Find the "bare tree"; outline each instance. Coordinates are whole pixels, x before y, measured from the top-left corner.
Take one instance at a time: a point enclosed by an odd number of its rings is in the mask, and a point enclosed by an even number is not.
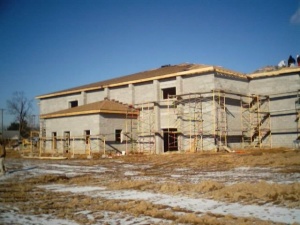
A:
[[[19,123],[19,131],[21,135],[24,134],[25,129],[27,125],[27,120],[29,115],[30,117],[30,112],[32,108],[32,100],[28,100],[25,95],[24,92],[14,92],[13,95],[12,99],[8,100],[7,99],[7,104],[8,112],[13,115],[15,116],[15,120]]]

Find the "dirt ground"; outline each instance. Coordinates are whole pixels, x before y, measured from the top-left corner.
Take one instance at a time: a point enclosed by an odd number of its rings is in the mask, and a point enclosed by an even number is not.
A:
[[[137,154],[125,156],[114,156],[110,158],[102,158],[96,155],[91,159],[44,160],[36,159],[23,159],[17,151],[9,150],[5,162],[8,173],[0,178],[0,224],[130,224],[204,224],[208,225],[227,224],[300,224],[300,150],[278,149],[266,150],[249,150],[232,153],[219,152],[152,155]]]

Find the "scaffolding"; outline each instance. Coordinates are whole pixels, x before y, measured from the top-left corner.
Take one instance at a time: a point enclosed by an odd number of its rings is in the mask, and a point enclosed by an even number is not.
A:
[[[77,155],[84,155],[91,159],[93,154],[98,153],[98,154],[102,152],[105,156],[106,150],[106,141],[107,135],[103,134],[98,135],[94,135],[70,136],[62,135],[64,136],[46,137],[39,137],[39,141],[38,146],[39,146],[39,150],[38,154],[33,155],[41,157],[46,155],[49,157],[70,157],[74,158],[76,154]],[[52,146],[49,148],[44,148],[45,145]],[[66,144],[68,150],[66,152]]]
[[[202,102],[202,98],[201,94],[187,94],[185,95],[169,96],[168,113],[169,111],[168,118],[170,118],[171,112],[175,117],[175,124],[172,125],[169,119],[169,127],[175,127],[177,131],[177,136],[172,131],[168,131],[169,137],[168,136],[170,145],[175,142],[176,143],[178,137],[179,139],[178,147],[182,152],[186,149],[190,149],[190,151],[195,152],[203,149],[203,135]],[[175,146],[167,146],[171,148]]]
[[[227,123],[226,106],[226,93],[223,91],[219,90],[215,90],[214,92],[213,90],[213,98],[214,98],[213,102],[215,105],[214,107],[216,115],[214,117],[215,119],[215,123],[214,134],[216,141],[216,145],[218,150],[222,148],[227,147],[227,143],[228,127]]]
[[[297,137],[295,141],[296,148],[300,149],[300,90],[298,90],[297,94],[297,98],[295,102],[296,115],[297,131]]]
[[[251,147],[252,148],[272,148],[271,133],[271,123],[269,107],[270,101],[269,96],[252,95],[250,96],[241,96],[241,118],[242,140],[242,147],[245,148]]]
[[[153,102],[149,102],[145,103],[137,104],[136,106],[140,111],[137,122],[137,150],[138,152],[149,153],[155,153],[155,118],[154,107],[155,103]]]
[[[137,117],[136,110],[131,104],[128,109],[126,114],[125,125],[125,132],[122,131],[121,138],[122,139],[121,142],[125,141],[126,145],[126,153],[133,152],[137,149],[137,125]]]
[[[125,120],[125,129],[121,130],[120,142],[126,144],[126,154],[128,151],[142,153],[156,153],[156,136],[162,138],[164,142],[164,151],[174,150],[184,152],[184,151],[195,152],[206,150],[221,150],[231,151],[228,146],[229,138],[234,138],[238,137],[238,144],[242,143],[242,148],[252,147],[263,148],[268,147],[272,147],[271,136],[271,123],[269,107],[270,101],[269,96],[253,95],[244,95],[222,90],[213,90],[206,92],[192,93],[177,95],[168,95],[168,98],[161,101],[136,104],[128,109]],[[47,142],[48,147],[52,141],[52,153],[57,154],[59,149],[61,154],[74,156],[76,149],[84,149],[84,154],[89,156],[94,152],[100,152],[102,145],[105,153],[105,142],[108,135],[117,135],[111,134],[93,136],[88,133],[80,137],[72,137],[66,133],[61,137],[54,136],[46,138],[45,132],[46,128],[43,120],[41,120],[40,147],[40,152],[44,151]],[[241,128],[239,127],[239,118],[230,117],[227,115],[232,115],[231,110],[237,110],[241,109]],[[300,129],[300,107],[297,108],[298,140]],[[236,136],[232,135],[232,129],[237,129],[234,131]],[[158,106],[158,115],[154,115]],[[298,107],[300,95],[298,92]],[[139,111],[139,116],[137,113],[137,108]],[[112,140],[111,137],[106,140]]]
[[[228,149],[227,144],[227,130],[226,97],[226,92],[219,90],[214,90],[210,92],[193,93],[171,96],[169,98],[170,103],[168,104],[169,108],[174,110],[173,114],[175,114],[175,124],[169,124],[169,127],[176,127],[178,136],[179,147],[178,148],[183,151],[188,150],[192,152],[202,151],[206,149],[218,150],[224,147]],[[169,134],[171,141],[172,139],[172,130]],[[168,118],[171,118],[171,113],[169,109]],[[173,138],[176,138],[173,134]]]

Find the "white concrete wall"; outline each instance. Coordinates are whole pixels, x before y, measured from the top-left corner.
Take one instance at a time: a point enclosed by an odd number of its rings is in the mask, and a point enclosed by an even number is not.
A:
[[[261,78],[257,78],[250,80],[249,87],[249,91],[251,94],[270,95],[281,93],[284,93],[298,90],[300,86],[300,81],[299,74],[286,74],[288,75],[272,76]]]
[[[90,103],[103,100],[105,97],[129,104],[136,104],[155,101],[159,101],[160,105],[154,107],[155,117],[155,131],[160,132],[165,128],[176,128],[175,111],[171,108],[168,109],[168,104],[166,100],[162,100],[162,89],[172,87],[176,87],[176,94],[200,93],[218,89],[235,92],[243,94],[251,94],[270,95],[271,99],[270,106],[271,116],[272,140],[273,147],[288,146],[293,146],[293,142],[296,138],[296,134],[293,130],[296,126],[295,118],[296,118],[295,112],[278,112],[283,109],[291,109],[295,107],[296,95],[294,94],[281,96],[280,93],[296,92],[300,86],[300,81],[299,74],[294,74],[261,78],[256,78],[249,81],[216,75],[212,74],[185,76],[161,80],[156,80],[139,84],[133,84],[76,94],[68,95],[57,98],[49,98],[40,100],[40,113],[45,114],[69,108],[69,102],[77,100],[79,104]],[[91,130],[91,135],[95,132],[108,134],[107,138],[110,143],[110,148],[125,149],[123,144],[113,143],[115,138],[114,134],[116,129],[125,129],[125,124],[123,116],[104,115],[99,122],[99,117],[87,116],[51,119],[46,120],[47,136],[51,136],[52,132],[57,132],[57,136],[62,136],[64,131],[70,131],[71,135],[83,135],[84,130]],[[226,103],[228,112],[227,116],[229,133],[236,140],[228,145],[238,147],[239,143],[238,138],[238,132],[241,124],[240,107],[237,100],[231,100]],[[206,106],[203,112],[204,126],[204,134],[212,133],[212,115],[210,106]],[[163,149],[162,139],[157,135],[155,140],[157,153],[161,153]],[[212,148],[214,144],[214,140],[207,136],[203,142],[204,147]],[[188,145],[189,140],[180,136],[180,148]]]
[[[64,132],[70,132],[70,152],[75,152],[75,154],[82,154],[86,153],[86,146],[84,138],[85,133],[86,129],[90,131],[91,139],[91,147],[92,153],[94,152],[99,153],[104,151],[104,144],[103,140],[105,139],[105,147],[106,153],[111,151],[115,152],[122,151],[131,150],[131,143],[128,138],[126,143],[126,137],[123,143],[115,142],[115,130],[121,130],[126,131],[126,125],[127,127],[127,131],[133,131],[134,138],[136,139],[136,121],[135,118],[133,123],[134,125],[132,130],[130,125],[132,124],[130,120],[125,121],[125,115],[111,114],[103,114],[101,115],[92,115],[80,116],[46,119],[46,134],[47,140],[45,144],[46,152],[50,152],[52,148],[52,133],[55,132],[57,133],[57,146],[58,152],[63,153],[64,137]]]
[[[136,119],[127,119],[126,121],[126,116],[124,115],[112,114],[101,114],[100,123],[100,132],[101,134],[105,134],[106,139],[106,150],[111,151],[130,151],[132,146],[130,140],[131,137],[135,140],[137,139],[136,132],[137,130]],[[117,130],[121,130],[124,132],[129,132],[128,136],[130,137],[130,138],[124,138],[124,141],[121,143],[116,142],[115,139],[115,131]],[[131,125],[133,125],[133,126],[131,130]]]
[[[86,104],[92,103],[94,102],[101,101],[106,97],[107,97],[105,92],[104,89],[100,89],[102,90],[92,91],[86,92]]]
[[[248,94],[249,92],[249,83],[247,79],[234,78],[232,77],[216,75],[214,80],[215,84],[215,89],[218,90],[230,91],[231,92],[243,94]]]
[[[214,89],[215,85],[214,84],[214,75],[212,74],[208,74],[206,75],[202,75],[184,76],[182,78],[182,94],[194,93],[201,92],[208,92]]]
[[[70,131],[72,137],[73,136],[81,136],[84,134],[84,130],[89,130],[91,131],[91,135],[94,135],[99,134],[99,115],[98,115],[92,114],[94,115],[85,115],[81,116],[65,117],[49,119],[46,119],[46,130],[47,128],[46,135],[47,137],[51,137],[52,132],[57,132],[57,136],[62,136],[64,131]]]
[[[85,133],[85,130],[90,130],[90,135],[95,135],[99,134],[99,115],[82,115],[84,116],[65,117],[59,118],[45,119],[47,141],[45,147],[48,153],[52,148],[52,142],[51,140],[53,132],[56,132],[58,140],[57,147],[58,151],[62,153],[63,151],[63,141],[59,141],[64,137],[64,132],[69,131],[71,140],[74,138],[77,139],[75,144],[71,143],[70,145],[71,149],[79,153],[83,154],[85,151],[85,143],[84,139],[78,140],[79,136],[82,139]]]
[[[118,87],[109,88],[109,98],[112,99],[119,101],[123,103],[130,104],[132,104],[132,91],[127,84],[126,86],[122,86]]]
[[[79,94],[75,94],[58,97],[48,98],[40,100],[40,114],[45,114],[55,112],[61,110],[68,109],[69,107],[69,102],[78,100],[78,105],[83,105],[84,101],[83,96],[80,92]]]
[[[260,78],[256,78],[250,81],[249,88],[250,86],[250,92],[258,94],[266,95],[270,96],[271,127],[272,137],[272,147],[287,147],[294,148],[294,142],[297,137],[297,127],[296,116],[295,103],[297,100],[297,92],[300,88],[300,79],[299,74],[287,74],[285,75],[275,76]]]
[[[134,84],[134,96],[135,104],[138,104],[147,102],[154,101],[155,97],[155,93],[154,89],[155,87],[153,84],[153,82],[147,82],[139,84]]]

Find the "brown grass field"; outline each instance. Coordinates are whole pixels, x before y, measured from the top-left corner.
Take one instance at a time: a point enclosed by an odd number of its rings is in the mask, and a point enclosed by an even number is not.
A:
[[[154,196],[161,196],[169,201],[173,198],[190,199],[196,202],[201,199],[212,200],[229,205],[237,203],[244,206],[267,207],[279,207],[289,211],[297,210],[296,215],[300,210],[300,151],[285,149],[250,150],[233,153],[218,152],[152,155],[136,154],[125,156],[113,156],[109,158],[102,158],[96,155],[91,159],[78,158],[63,160],[52,160],[24,159],[15,151],[9,150],[5,162],[8,172],[5,176],[0,177],[0,224],[40,224],[37,219],[42,216],[52,224],[54,218],[68,221],[60,224],[204,224],[208,225],[227,224],[299,224],[300,215],[288,222],[260,218],[255,213],[244,216],[236,215],[225,210],[217,213],[211,210],[192,209],[185,205],[184,200],[176,205],[172,205],[150,198],[126,197],[126,193],[150,193]],[[63,191],[56,187],[83,188],[77,192],[71,189]],[[84,191],[84,188],[103,188],[97,191]],[[23,218],[17,220],[9,219],[10,214],[15,218]],[[119,197],[122,192],[125,197]]]

